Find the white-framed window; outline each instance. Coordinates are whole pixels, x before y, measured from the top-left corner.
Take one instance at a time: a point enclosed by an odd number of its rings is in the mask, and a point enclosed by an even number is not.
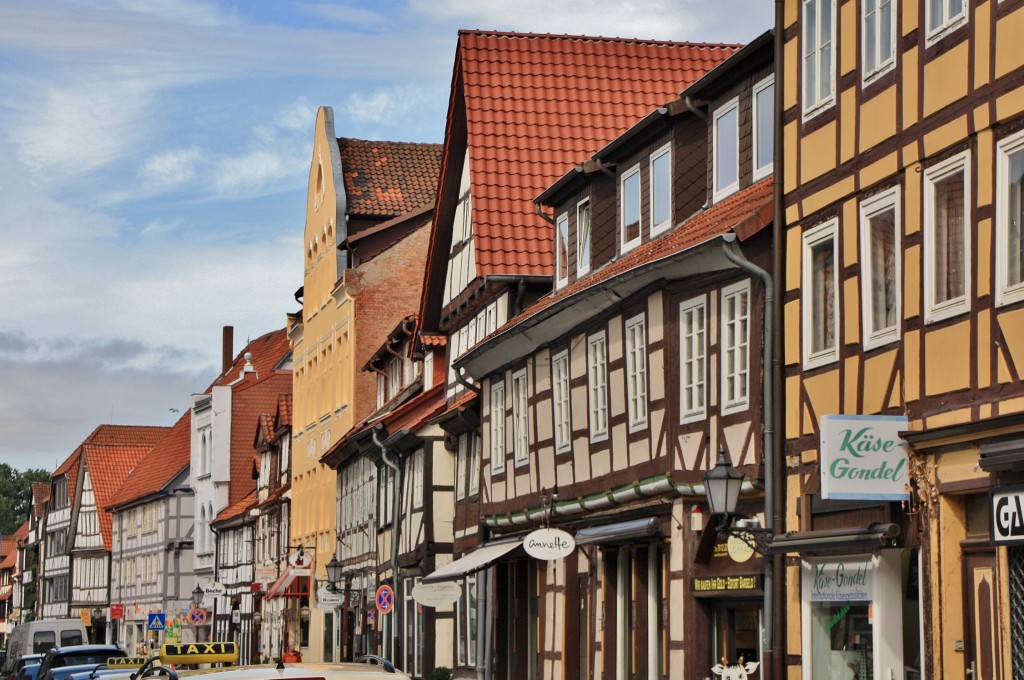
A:
[[[555,267],[556,271],[555,282],[555,287],[558,288],[564,287],[568,282],[569,254],[569,221],[568,214],[564,213],[558,217],[556,221],[555,240]]]
[[[754,84],[752,95],[753,119],[753,179],[758,180],[770,175],[773,170],[774,146],[774,74]]]
[[[637,246],[641,240],[641,183],[640,168],[638,164],[626,171],[622,176],[620,183],[620,241],[621,251],[625,252]]]
[[[405,658],[403,668],[417,678],[422,675],[422,661],[424,645],[424,620],[421,607],[415,601],[412,594],[415,587],[419,583],[419,578],[409,578],[403,579],[403,601],[402,613],[404,621],[404,639],[403,650]]]
[[[513,398],[512,405],[513,429],[513,446],[514,462],[517,467],[528,463],[529,441],[528,394],[527,372],[525,368],[513,373],[512,379]]]
[[[468,434],[461,434],[457,440],[456,471],[456,500],[462,500],[467,496],[466,488],[468,461],[468,453],[469,449]]]
[[[625,326],[626,368],[627,396],[627,408],[629,428],[631,432],[641,429],[647,425],[647,367],[646,363],[647,353],[645,322],[645,315],[641,313],[627,320]]]
[[[578,277],[590,271],[591,263],[591,210],[589,198],[579,202],[576,209],[577,257],[576,269]]]
[[[380,408],[387,402],[387,378],[382,374],[378,373],[376,381],[376,407]]]
[[[967,0],[929,0],[925,3],[926,9],[927,43],[932,44],[954,30],[967,21]]]
[[[562,452],[569,450],[571,443],[571,424],[569,382],[569,365],[567,349],[552,357],[551,369],[552,375],[552,397],[554,424],[555,451]]]
[[[649,164],[650,187],[651,235],[658,234],[667,231],[672,225],[672,163],[671,144],[666,144],[652,153]]]
[[[895,67],[896,15],[896,0],[862,0],[862,26],[861,55],[863,83],[868,83]]]
[[[434,385],[434,352],[429,350],[425,352],[423,360],[423,387],[424,391],[430,390]]]
[[[412,497],[412,508],[417,509],[422,508],[424,504],[424,486],[425,480],[424,471],[425,453],[424,449],[420,448],[413,453],[410,463],[413,490]]]
[[[996,304],[1001,305],[1024,301],[1024,235],[1021,230],[1024,219],[1024,131],[1018,133],[999,142],[997,146],[996,169],[997,184],[996,193]]]
[[[863,326],[863,346],[870,349],[899,339],[901,270],[899,242],[900,224],[900,196],[898,187],[894,187],[860,202],[860,243]]]
[[[834,103],[835,95],[835,56],[834,52],[835,34],[835,0],[802,0],[802,108],[804,120],[808,118]]]
[[[393,513],[392,501],[394,490],[394,482],[392,470],[386,466],[382,465],[377,467],[377,483],[378,489],[377,493],[378,505],[377,509],[378,525],[382,527],[391,524]]]
[[[750,367],[749,344],[750,309],[750,280],[746,279],[721,289],[720,315],[721,319],[721,370],[722,378],[721,413],[724,415],[745,409],[749,402],[749,381]]]
[[[803,359],[805,368],[812,368],[838,360],[838,283],[837,220],[833,219],[805,232],[802,241],[802,313]]]
[[[456,620],[458,644],[457,663],[460,667],[475,668],[477,661],[477,622],[479,597],[477,583],[477,576],[473,574],[465,577],[462,594],[456,604]]]
[[[608,432],[607,366],[607,345],[605,332],[601,331],[589,337],[587,347],[588,369],[589,423],[590,442],[607,440]]]
[[[680,418],[682,423],[704,418],[706,412],[706,352],[707,342],[706,319],[707,309],[706,296],[702,295],[680,303]]]
[[[504,382],[496,382],[491,385],[490,404],[490,428],[489,435],[490,439],[491,469],[493,475],[504,471],[506,452],[505,427],[506,410]]]
[[[964,152],[926,169],[924,173],[924,258],[925,322],[929,323],[969,311],[969,287],[971,279],[970,206],[970,191],[969,178],[970,152]]]
[[[467,487],[467,492],[469,496],[473,496],[479,493],[479,488],[481,471],[482,451],[482,438],[472,433],[470,443],[469,477]]]
[[[713,117],[713,200],[717,202],[737,190],[739,185],[739,109],[738,98],[734,98],[715,111]]]

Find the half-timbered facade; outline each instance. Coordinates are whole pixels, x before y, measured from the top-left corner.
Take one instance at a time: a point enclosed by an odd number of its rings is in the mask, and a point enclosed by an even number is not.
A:
[[[254,648],[253,623],[254,544],[257,519],[250,511],[255,509],[257,502],[257,491],[255,487],[251,492],[224,510],[213,520],[212,527],[217,540],[215,581],[224,588],[223,594],[216,597],[212,630],[213,640],[233,641],[239,646],[239,664],[259,663],[260,651]]]
[[[45,524],[51,484],[45,481],[31,483],[31,504],[29,509],[28,530],[25,538],[18,543],[19,576],[15,588],[15,616],[18,623],[30,621],[40,617],[42,602],[40,597],[43,553],[43,547],[45,540]]]
[[[14,597],[18,563],[18,553],[17,544],[27,533],[27,521],[14,534],[0,538],[0,643],[6,647],[7,637],[15,622],[11,620],[14,607]]]
[[[1024,640],[1015,629],[1024,597],[1024,554],[1019,537],[1000,532],[1000,505],[1016,498],[1022,461],[1024,333],[1021,221],[1022,169],[1024,165],[1024,5],[1013,1],[837,0],[788,0],[780,30],[785,37],[784,116],[786,244],[785,309],[787,528],[798,531],[775,543],[790,552],[788,651],[791,677],[820,678],[857,666],[866,677],[914,678],[1018,677],[1024,668]],[[843,588],[835,577],[840,570],[864,576],[858,587]]]
[[[142,458],[112,499],[111,610],[112,640],[122,644],[131,654],[148,655],[161,644],[194,641],[194,628],[184,622],[191,606],[191,592],[196,582],[193,566],[194,496],[190,479],[191,415],[186,412],[152,450]],[[149,616],[161,612],[165,617],[165,630],[149,630]]]

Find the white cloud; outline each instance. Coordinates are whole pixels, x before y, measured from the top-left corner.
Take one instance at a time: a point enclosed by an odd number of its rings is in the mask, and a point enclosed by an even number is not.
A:
[[[150,186],[166,189],[177,187],[195,178],[197,163],[201,160],[202,154],[198,147],[193,146],[185,149],[169,150],[151,157],[146,161],[140,170],[140,177]]]
[[[298,9],[312,16],[331,22],[355,26],[366,29],[378,29],[393,25],[394,19],[380,12],[347,4],[329,3],[307,3],[298,5]]]

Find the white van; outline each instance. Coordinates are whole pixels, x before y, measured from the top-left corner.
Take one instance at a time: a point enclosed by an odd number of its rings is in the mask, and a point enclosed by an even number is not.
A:
[[[19,658],[24,654],[43,653],[56,646],[78,645],[86,643],[88,639],[84,625],[80,619],[55,619],[53,620],[36,620],[16,626],[8,635],[7,654],[2,673],[5,678],[13,672]]]

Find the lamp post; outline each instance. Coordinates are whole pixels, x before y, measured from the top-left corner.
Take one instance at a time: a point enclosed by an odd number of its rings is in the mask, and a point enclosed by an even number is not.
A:
[[[742,485],[745,477],[731,465],[723,448],[720,448],[718,459],[714,468],[704,475],[704,482],[711,513],[720,517],[719,530],[727,530],[729,522],[729,517],[735,513]]]
[[[194,607],[194,608],[198,608],[201,604],[204,598],[204,591],[197,582],[195,589],[191,593],[191,601]]]

